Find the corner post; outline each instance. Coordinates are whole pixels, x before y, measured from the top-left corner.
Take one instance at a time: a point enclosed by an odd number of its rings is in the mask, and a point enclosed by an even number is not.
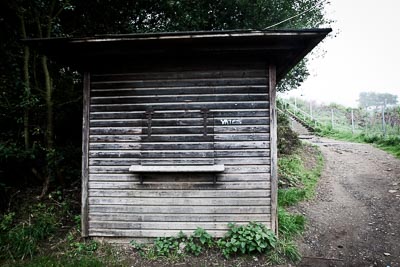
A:
[[[277,171],[277,124],[276,101],[276,66],[270,63],[269,68],[269,94],[270,120],[270,151],[271,167],[270,165],[271,173],[271,229],[278,235],[278,218],[277,209],[278,211],[277,202],[278,187],[277,178],[278,180]]]
[[[83,82],[83,112],[82,135],[82,185],[81,192],[82,196],[81,211],[81,233],[82,237],[88,237],[88,186],[89,174],[88,163],[89,131],[89,115],[90,93],[90,73],[85,71]]]

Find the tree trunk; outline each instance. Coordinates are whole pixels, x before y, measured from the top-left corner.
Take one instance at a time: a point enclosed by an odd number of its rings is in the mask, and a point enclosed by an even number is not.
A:
[[[29,101],[31,92],[30,89],[29,63],[30,55],[30,50],[28,46],[24,44],[24,59],[23,63],[24,83],[24,101],[25,99],[23,123],[24,125],[24,138],[25,150],[28,150],[30,147],[30,143],[29,122],[30,106]],[[21,34],[23,39],[26,39],[27,37],[25,22],[23,15],[20,15],[19,18],[20,18],[21,28]]]
[[[46,56],[42,56],[41,61],[42,59],[42,66],[45,79],[45,88],[46,98],[45,96],[47,113],[46,128],[45,139],[46,143],[47,165],[47,175],[45,175],[43,185],[42,192],[40,197],[42,197],[47,193],[49,186],[51,177],[53,176],[53,156],[49,156],[54,153],[54,131],[53,116],[54,118],[53,109],[53,91],[50,73],[48,69],[48,62]]]

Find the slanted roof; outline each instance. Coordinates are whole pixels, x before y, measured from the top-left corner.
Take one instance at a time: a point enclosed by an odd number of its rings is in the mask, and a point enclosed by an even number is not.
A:
[[[160,61],[167,58],[171,60],[181,58],[201,58],[205,56],[212,57],[221,55],[229,58],[250,56],[262,58],[277,65],[277,79],[280,79],[323,39],[332,29],[308,29],[306,30],[279,30],[257,31],[250,30],[230,31],[186,32],[157,33],[119,35],[108,35],[80,38],[56,38],[28,39],[24,41],[57,62],[77,67],[79,69],[90,70],[102,64],[120,64],[122,60],[131,60],[137,62]]]

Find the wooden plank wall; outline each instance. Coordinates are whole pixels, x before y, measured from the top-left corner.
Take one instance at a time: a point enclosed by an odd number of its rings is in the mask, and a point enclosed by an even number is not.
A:
[[[187,70],[166,69],[148,72],[130,72],[115,74],[92,74],[90,81],[90,123],[88,157],[88,232],[89,236],[122,237],[152,237],[177,234],[180,230],[191,232],[199,226],[216,236],[223,236],[229,222],[245,223],[251,221],[261,221],[271,228],[270,142],[268,80],[269,70],[265,64],[242,64],[237,66],[216,66]],[[151,164],[152,156],[158,164],[225,164],[227,171],[218,175],[217,184],[213,184],[209,174],[148,174],[141,185],[138,175],[127,172],[130,165],[146,163]],[[145,111],[153,108],[155,114],[164,114],[152,119],[152,139],[148,139]],[[203,138],[203,117],[200,110],[207,107],[212,115],[207,124],[207,138]]]

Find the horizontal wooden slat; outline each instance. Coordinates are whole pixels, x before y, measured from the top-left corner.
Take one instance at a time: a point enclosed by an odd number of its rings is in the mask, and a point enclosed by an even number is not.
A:
[[[231,77],[242,78],[261,77],[259,76],[267,77],[266,68],[252,69],[250,64],[248,69],[234,70],[203,70],[199,71],[185,70],[181,70],[157,72],[141,72],[131,73],[105,74],[94,74],[92,80],[94,82],[108,81],[131,80],[136,80],[138,79],[143,80],[160,79],[172,79],[205,78],[226,78]]]
[[[145,177],[147,182],[154,183],[164,182],[177,183],[188,183],[189,181],[194,183],[205,182],[209,183],[213,178],[212,174],[200,174],[196,173],[174,174],[165,173],[161,174],[157,174],[140,174]],[[241,173],[238,172],[234,173],[217,173],[217,181],[222,182],[248,182],[265,181],[269,181],[270,175],[269,173],[261,172],[256,172],[252,173],[248,172]],[[139,182],[140,180],[139,174],[134,174],[127,171],[119,173],[115,172],[108,173],[106,172],[91,173],[89,179],[91,181],[114,182]],[[98,169],[98,166],[93,167]]]
[[[270,198],[244,198],[240,199],[236,198],[196,198],[192,197],[184,198],[163,198],[159,197],[153,198],[140,198],[106,197],[108,198],[100,197],[89,197],[89,205],[114,205],[118,206],[122,205],[143,206],[175,206],[173,207],[182,206],[214,206],[212,207],[221,206],[261,206],[270,205]]]
[[[249,101],[253,101],[266,100],[266,96],[261,94],[227,94],[219,95],[215,94],[211,95],[199,94],[193,95],[165,95],[131,96],[97,97],[91,97],[91,104],[119,104],[142,103],[148,104],[157,103],[163,103],[164,105],[168,105],[168,103],[184,102],[216,102]]]
[[[198,213],[213,214],[270,214],[270,207],[266,206],[200,206],[162,206],[158,205],[154,206],[115,205],[89,205],[89,212],[110,212],[133,213],[143,213],[141,214],[151,213],[168,214],[181,213],[196,214]]]
[[[134,96],[157,95],[187,95],[195,93],[198,94],[258,94],[262,93],[267,96],[265,93],[267,90],[265,85],[244,85],[240,86],[198,86],[176,87],[171,87],[143,88],[123,88],[115,89],[117,88],[107,89],[93,89],[91,95],[94,97],[119,96]]]
[[[225,189],[235,189],[239,190],[254,189],[270,189],[270,182],[263,181],[255,182],[249,182],[245,181],[237,182],[221,182],[217,179],[216,185],[211,182],[182,182],[178,183],[164,182],[160,182],[158,181],[153,183],[147,180],[146,179],[146,183],[142,184],[141,185],[139,181],[135,182],[89,182],[89,189],[141,189],[143,190],[150,189],[164,190],[169,189],[178,190],[203,189],[201,190],[212,189],[216,190]]]
[[[182,159],[143,159],[129,158],[125,159],[115,158],[94,158],[89,160],[89,166],[128,166],[136,164],[149,165],[155,164],[162,165],[169,165],[173,164],[180,165],[193,165],[218,164],[229,164],[238,166],[245,165],[267,165],[270,163],[268,158],[262,157],[258,158],[252,157],[254,158],[226,158],[206,159],[200,158],[192,159],[188,158]]]
[[[144,152],[124,150],[102,150],[104,151],[96,150],[89,150],[89,157],[92,158],[149,158],[150,156],[153,158],[203,158],[224,157],[222,158],[231,157],[269,157],[269,149],[253,150],[247,150],[227,150],[205,151],[201,150],[197,151],[180,152],[172,151],[171,152],[165,151],[160,151]]]
[[[183,102],[185,103],[177,102],[179,103],[173,102],[167,105],[164,103],[151,103],[119,104],[102,104],[104,105],[96,104],[92,104],[90,107],[90,112],[122,111],[145,111],[151,108],[155,110],[178,110],[183,108],[195,110],[206,108],[204,109],[235,109],[233,108],[242,109],[265,109],[269,108],[269,103],[266,101],[255,101],[239,102],[233,101],[235,102],[225,102],[221,103],[217,102]]]
[[[168,236],[176,236],[182,231],[184,234],[189,235],[193,233],[193,230],[137,230],[105,229],[89,229],[89,236],[94,237],[98,236],[99,237],[130,237],[130,239],[135,238],[142,238],[140,237],[152,238]],[[224,230],[212,230],[206,229],[209,234],[215,237],[222,237],[227,232]]]
[[[189,197],[198,198],[229,198],[233,197],[238,198],[265,197],[270,197],[270,190],[204,190],[164,190],[166,191],[158,190],[103,190],[93,189],[89,191],[89,197],[137,197],[146,198],[151,197],[174,198],[185,198]]]
[[[117,221],[121,222],[125,221],[136,222],[134,221],[145,222],[209,222],[248,222],[255,221],[262,222],[260,221],[269,222],[270,220],[270,214],[259,214],[233,215],[225,214],[221,215],[217,214],[173,214],[169,215],[151,214],[143,214],[121,213],[110,212],[106,213],[94,213],[94,212],[89,215],[89,221]]]
[[[217,79],[213,78],[205,79],[180,79],[172,80],[174,79],[152,80],[127,80],[109,81],[105,81],[91,82],[91,88],[94,89],[126,88],[145,88],[149,87],[151,88],[158,87],[162,84],[162,87],[176,87],[199,86],[226,86],[249,85],[267,85],[267,78],[252,77],[250,78],[227,78]]]
[[[89,166],[89,172],[93,174],[96,173],[125,173],[130,172],[134,173],[145,172],[149,173],[148,169],[150,164],[142,166],[142,165],[133,164],[129,166]],[[270,165],[242,165],[240,166],[224,166],[224,174],[235,173],[266,173],[270,171]],[[190,172],[188,169],[192,170],[191,172],[200,172],[196,170],[195,165],[190,168],[186,165],[178,166],[180,165],[167,165],[169,166],[158,165],[157,169],[158,169],[160,173],[173,172],[177,172],[175,173],[182,172],[178,170],[184,168],[185,168],[185,172]],[[198,169],[210,169],[207,171],[202,172],[211,172],[211,166],[199,166],[198,164]],[[129,168],[132,166],[136,166],[136,171],[135,168]],[[167,167],[171,167],[169,172]],[[172,172],[172,166],[175,169]],[[148,171],[144,171],[145,168]],[[150,166],[155,166],[154,164]],[[153,173],[156,171],[152,171]]]
[[[146,230],[156,230],[160,229],[171,230],[195,230],[199,227],[204,229],[223,230],[228,230],[228,222],[176,222],[172,223],[163,221],[159,222],[114,222],[106,221],[108,222],[96,221],[89,221],[89,227],[96,229],[112,229],[139,230],[137,229]],[[265,220],[264,223],[268,223]]]
[[[229,117],[227,118],[240,117],[269,117],[269,111],[261,109],[257,110],[252,109],[246,110],[239,110],[209,110],[210,114],[215,118],[222,118]],[[120,112],[93,112],[89,115],[91,119],[138,119],[143,118],[144,111],[132,111]],[[198,110],[172,110],[168,111],[155,111],[153,115],[156,118],[162,118],[166,119],[171,118],[203,118],[203,114]]]
[[[224,125],[265,125],[269,124],[269,119],[261,117],[259,118],[235,118],[207,119],[207,127],[212,127],[214,124],[219,126]],[[112,120],[92,120],[90,126],[93,127],[147,127],[148,123],[148,119],[114,119]],[[203,126],[204,122],[203,118],[194,119],[179,118],[169,119],[151,119],[151,127],[174,126]]]
[[[253,142],[219,142],[215,143],[209,142],[173,142],[162,142],[156,143],[144,142],[130,143],[126,142],[120,143],[115,142],[101,143],[91,143],[88,149],[95,150],[140,150],[144,151],[149,150],[208,150],[241,149],[256,149],[269,148],[269,142],[265,141],[255,141]]]
[[[152,135],[150,138],[146,135],[90,135],[90,143],[101,142],[190,142],[196,138],[197,142],[218,141],[269,141],[269,133],[255,133],[219,134],[214,134],[203,136],[202,134],[194,135]]]

